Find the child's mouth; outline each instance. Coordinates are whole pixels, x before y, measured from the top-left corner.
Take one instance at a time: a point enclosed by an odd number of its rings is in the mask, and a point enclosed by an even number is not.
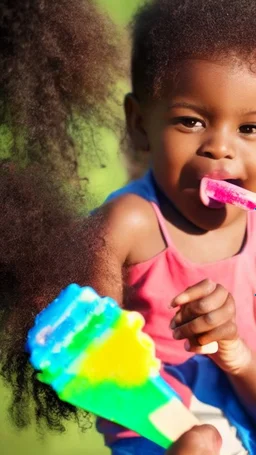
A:
[[[226,182],[237,186],[242,187],[242,180],[240,179],[224,179]]]

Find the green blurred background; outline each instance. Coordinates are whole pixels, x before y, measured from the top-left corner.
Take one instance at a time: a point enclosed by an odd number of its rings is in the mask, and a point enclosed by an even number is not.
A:
[[[0,383],[0,398],[1,402],[0,421],[0,455],[73,455],[106,455],[110,452],[104,447],[101,436],[98,435],[94,429],[88,430],[86,434],[81,434],[75,424],[69,424],[66,434],[56,435],[49,434],[42,441],[39,437],[34,426],[28,430],[18,431],[12,427],[8,419],[7,409],[9,400],[8,390]],[[90,182],[89,189],[98,202],[101,202],[109,192],[121,186],[126,180],[126,173],[124,168],[119,150],[119,139],[115,137],[113,133],[105,130],[101,135],[100,143],[105,154],[103,161],[108,167],[101,169],[97,163],[89,169],[89,174]],[[112,18],[117,24],[124,28],[128,23],[137,6],[142,3],[142,0],[95,0]],[[1,143],[2,130],[0,136],[1,155],[6,153]],[[83,172],[83,163],[81,163],[81,172]],[[88,173],[88,168],[85,163],[84,166]]]

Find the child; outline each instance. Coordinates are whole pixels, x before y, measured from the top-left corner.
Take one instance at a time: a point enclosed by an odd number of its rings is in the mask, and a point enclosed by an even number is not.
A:
[[[90,245],[90,237],[76,213],[76,209],[85,211],[84,202],[77,198],[70,200],[61,188],[63,178],[73,181],[78,179],[76,155],[80,151],[89,162],[92,151],[88,147],[80,149],[72,134],[77,132],[81,118],[87,125],[98,124],[112,127],[118,123],[115,113],[115,84],[123,73],[123,59],[115,43],[118,38],[118,32],[110,21],[98,11],[91,0],[2,0],[0,6],[0,32],[1,38],[0,61],[0,98],[1,102],[0,155],[2,162],[0,169],[0,317],[1,341],[0,345],[1,375],[12,391],[11,418],[19,428],[26,427],[35,417],[40,427],[64,432],[66,420],[73,419],[83,428],[88,427],[88,415],[58,400],[55,393],[38,382],[29,364],[24,345],[29,328],[33,325],[35,315],[53,299],[63,287],[72,282],[85,283],[86,261],[82,244]],[[19,170],[17,165],[20,161],[28,167]],[[37,162],[39,166],[31,167],[30,162]],[[56,178],[56,174],[60,175],[61,184]],[[107,106],[108,98],[112,104]]]
[[[256,143],[254,139],[256,88],[253,69],[255,42],[255,7],[252,0],[247,1],[159,0],[144,6],[135,20],[132,73],[133,93],[125,98],[128,128],[136,149],[142,149],[151,156],[151,167],[145,177],[118,192],[83,225],[66,216],[67,231],[54,225],[54,211],[43,210],[44,217],[32,211],[27,223],[32,230],[34,220],[43,220],[27,235],[14,220],[23,218],[16,216],[10,201],[7,226],[13,226],[12,235],[3,230],[1,249],[6,277],[3,295],[7,305],[13,304],[5,325],[8,337],[1,346],[5,355],[4,376],[16,386],[16,403],[22,400],[20,411],[28,394],[26,383],[32,384],[37,402],[36,412],[39,417],[45,414],[52,427],[59,424],[59,416],[66,416],[64,404],[60,405],[45,387],[34,381],[25,354],[20,350],[35,315],[59,288],[72,281],[93,286],[101,295],[110,295],[127,308],[139,310],[146,318],[145,330],[155,339],[158,355],[163,362],[163,375],[202,421],[210,421],[219,427],[229,454],[255,453],[255,435],[253,429],[256,402],[254,348],[256,331],[253,308],[254,282],[254,213],[247,215],[233,207],[223,207],[215,210],[205,207],[199,197],[200,179],[205,175],[232,180],[250,190],[256,190],[254,180]],[[122,428],[102,421],[98,424],[114,454],[164,454],[164,449]],[[192,354],[198,347],[212,341],[219,341],[219,351],[210,358]],[[18,188],[14,184],[11,173],[9,188]],[[8,191],[1,202],[8,203]],[[231,428],[234,424],[238,432],[238,438]],[[184,349],[184,339],[191,343]],[[28,193],[27,189],[21,196],[22,201]],[[45,205],[38,204],[39,214]],[[41,225],[48,227],[42,234]],[[31,258],[24,265],[24,257]],[[170,320],[174,331],[169,329]],[[61,208],[60,215],[67,212]],[[13,380],[12,372],[18,375]]]
[[[145,4],[135,17],[133,29],[132,76],[132,93],[125,98],[127,127],[135,148],[150,156],[151,165],[145,176],[111,195],[94,216],[103,216],[102,225],[94,228],[95,244],[103,245],[91,253],[91,268],[86,280],[102,295],[110,295],[127,309],[140,311],[146,319],[145,330],[155,341],[158,356],[163,362],[163,376],[176,390],[185,402],[201,421],[214,424],[222,435],[225,454],[256,454],[256,323],[255,319],[256,247],[256,216],[254,212],[246,213],[232,206],[206,207],[200,199],[199,189],[202,176],[224,179],[252,191],[256,191],[256,34],[256,5],[254,0],[156,0]],[[99,419],[98,428],[104,435],[113,455],[130,454],[164,454],[163,449],[125,429]],[[220,349],[210,357],[197,355],[203,345],[217,341]]]

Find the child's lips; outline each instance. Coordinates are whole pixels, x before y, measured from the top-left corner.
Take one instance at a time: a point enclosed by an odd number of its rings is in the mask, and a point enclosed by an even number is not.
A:
[[[240,166],[236,166],[236,170],[233,164],[228,170],[228,167],[218,167],[210,169],[197,169],[196,173],[199,180],[200,180],[204,177],[206,177],[210,179],[219,180],[245,180],[246,176],[243,170]]]
[[[240,179],[223,179],[227,182],[240,187],[243,187],[243,181]]]

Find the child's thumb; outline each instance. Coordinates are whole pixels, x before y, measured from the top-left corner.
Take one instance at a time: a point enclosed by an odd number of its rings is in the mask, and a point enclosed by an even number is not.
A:
[[[219,455],[222,442],[221,437],[216,428],[210,425],[202,425],[200,426],[196,426],[181,436],[177,442],[166,452],[166,455]]]

